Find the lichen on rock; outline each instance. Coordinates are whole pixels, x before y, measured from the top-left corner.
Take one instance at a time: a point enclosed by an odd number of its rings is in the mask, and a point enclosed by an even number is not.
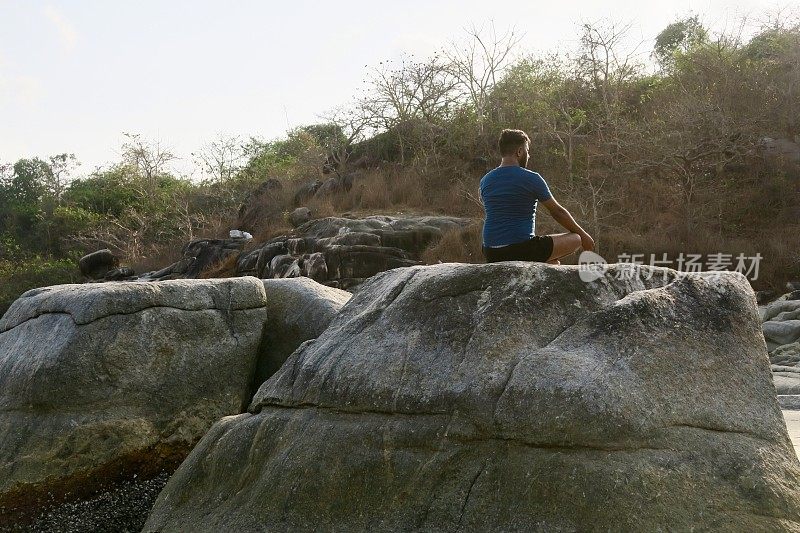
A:
[[[391,270],[369,279],[317,340],[302,344],[276,374],[261,386],[245,413],[218,421],[167,483],[146,524],[145,531],[258,531],[274,529],[332,529],[356,531],[443,530],[685,530],[692,529],[782,530],[800,528],[800,465],[792,449],[775,395],[754,295],[745,278],[737,273],[689,274],[645,266],[630,274],[623,265],[611,265],[606,276],[587,284],[580,280],[577,267],[511,262],[486,265],[447,264]]]

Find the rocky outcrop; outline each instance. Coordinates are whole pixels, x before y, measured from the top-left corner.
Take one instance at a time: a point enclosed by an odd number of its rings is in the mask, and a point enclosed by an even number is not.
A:
[[[89,494],[135,475],[141,480],[174,469],[213,422],[223,416],[239,413],[249,402],[266,317],[266,299],[263,282],[251,277],[219,280],[177,280],[158,283],[115,283],[57,286],[29,291],[16,301],[0,321],[0,526],[37,512],[43,505]]]
[[[260,249],[249,252],[249,257],[257,257],[255,270],[247,273],[263,278],[293,277],[300,275],[308,276],[322,283],[341,288],[352,288],[373,275],[390,269],[419,264],[419,256],[428,245],[440,238],[444,232],[463,228],[470,224],[470,220],[453,217],[435,216],[405,217],[372,216],[364,218],[329,217],[310,221],[300,226],[293,234],[268,240]]]
[[[182,256],[180,260],[160,270],[143,274],[135,277],[127,278],[128,281],[160,281],[187,278],[197,278],[205,271],[223,262],[231,256],[238,259],[242,250],[250,240],[245,238],[230,238],[226,239],[200,239],[194,240],[185,245],[182,251]]]
[[[167,483],[148,520],[144,531],[185,531],[340,530],[344,531],[453,530],[554,531],[615,530],[791,530],[800,528],[800,470],[776,401],[753,291],[740,273],[684,274],[658,268],[611,265],[605,276],[588,284],[580,281],[577,267],[511,262],[485,265],[448,264],[392,270],[367,281],[318,339],[303,344],[259,390],[245,413],[218,421]]]
[[[318,188],[313,195],[320,198],[341,192],[346,192],[351,190],[354,182],[354,175],[350,174],[343,175],[339,175],[326,179]]]
[[[794,342],[792,343],[780,346],[774,350],[769,354],[776,390],[782,403],[787,402],[797,403],[785,397],[788,395],[800,395],[800,342]]]
[[[760,308],[760,315],[763,322],[762,327],[763,333],[767,346],[776,389],[781,405],[787,409],[800,409],[800,291],[793,291]]]
[[[192,241],[184,248],[182,260],[159,271],[147,273],[135,279],[149,281],[199,276],[204,270],[232,256],[236,258],[235,270],[230,275],[252,275],[261,278],[284,278],[306,276],[326,285],[346,289],[354,287],[375,274],[394,268],[417,265],[422,251],[448,231],[463,229],[474,222],[470,219],[442,216],[391,217],[387,216],[372,216],[363,218],[331,217],[311,220],[302,224],[291,233],[273,238],[250,251],[243,251],[247,241],[243,239],[208,239]]]

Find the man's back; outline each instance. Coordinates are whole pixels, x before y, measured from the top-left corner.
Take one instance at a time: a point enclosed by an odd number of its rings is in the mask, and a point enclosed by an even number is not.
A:
[[[487,173],[480,181],[480,194],[486,214],[483,231],[483,245],[489,247],[502,246],[527,241],[535,235],[535,214],[538,200],[546,201],[553,197],[546,183],[539,174],[518,166],[512,165],[498,167]]]

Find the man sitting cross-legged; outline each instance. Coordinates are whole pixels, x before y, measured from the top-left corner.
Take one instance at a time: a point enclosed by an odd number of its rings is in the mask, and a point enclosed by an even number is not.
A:
[[[485,212],[483,232],[483,254],[488,262],[520,260],[560,264],[560,259],[581,249],[592,251],[595,245],[591,236],[578,225],[570,213],[556,201],[541,175],[525,168],[528,161],[530,140],[524,131],[507,129],[502,131],[499,141],[499,147],[502,158],[500,165],[483,176],[480,182],[480,196]],[[568,231],[564,233],[536,236],[535,231],[536,207],[540,200],[556,221]]]

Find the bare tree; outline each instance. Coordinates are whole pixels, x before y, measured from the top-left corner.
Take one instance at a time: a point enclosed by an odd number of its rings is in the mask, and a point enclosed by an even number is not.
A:
[[[572,185],[576,155],[576,150],[581,141],[586,141],[585,131],[589,117],[580,100],[581,92],[580,82],[576,78],[570,69],[557,54],[552,54],[545,60],[538,61],[542,72],[543,84],[548,89],[541,97],[547,111],[543,114],[546,130],[559,144],[567,167],[567,178]]]
[[[56,205],[60,205],[62,196],[69,181],[70,175],[80,164],[74,154],[68,154],[64,153],[49,157],[49,163],[52,173],[48,177],[48,181],[47,186],[51,193],[55,201]]]
[[[357,99],[352,105],[338,107],[320,117],[337,128],[341,135],[330,135],[326,137],[326,149],[330,158],[329,167],[339,172],[345,169],[351,153],[351,148],[354,143],[363,140],[371,122],[371,118],[365,107],[364,102]]]
[[[175,155],[168,149],[162,146],[160,141],[150,141],[142,138],[140,134],[128,133],[122,133],[128,140],[122,145],[122,156],[124,161],[136,168],[138,173],[144,178],[147,189],[148,198],[152,199],[157,187],[157,180],[164,172],[164,167],[171,161],[176,159]]]
[[[382,62],[380,67],[375,69],[369,82],[370,89],[363,101],[363,109],[369,118],[368,125],[379,130],[396,129],[400,146],[400,159],[404,161],[408,133],[402,129],[413,124],[434,125],[442,123],[452,111],[457,100],[456,86],[458,82],[452,75],[439,54],[420,62],[405,57],[397,67],[392,67],[390,61]]]
[[[209,224],[210,216],[192,209],[191,200],[190,196],[183,191],[174,191],[171,200],[178,221],[177,228],[180,232],[180,240],[183,242],[189,242],[194,240],[197,236],[197,230],[205,227]],[[175,239],[174,233],[168,236]]]
[[[601,176],[595,176],[591,174],[591,165],[587,163],[587,171],[585,175],[578,176],[570,183],[569,188],[565,191],[565,195],[572,203],[576,204],[581,215],[581,219],[588,220],[590,232],[595,237],[595,252],[600,253],[604,225],[605,221],[623,213],[623,209],[608,209],[614,202],[620,200],[622,196],[618,191],[612,192],[608,178]]]
[[[228,181],[241,169],[245,159],[245,149],[239,137],[219,135],[216,139],[204,145],[200,151],[192,153],[195,162],[201,169],[204,175],[210,175],[214,181]]]
[[[625,39],[633,23],[620,24],[614,21],[597,23],[582,23],[582,29],[580,55],[577,60],[578,75],[587,81],[601,104],[602,113],[592,128],[598,137],[598,141],[606,147],[609,157],[609,163],[613,166],[619,147],[617,141],[621,124],[622,100],[625,88],[632,82],[641,71],[643,66],[638,57],[642,54],[636,51],[642,43],[640,42],[631,50],[626,50]]]
[[[479,133],[483,135],[488,101],[491,91],[510,63],[512,52],[523,38],[512,28],[499,35],[493,21],[488,28],[472,26],[465,30],[468,36],[466,42],[452,42],[446,53],[451,73],[458,82],[458,87],[463,91],[475,111],[478,123]]]
[[[738,119],[720,110],[714,99],[708,96],[702,97],[695,93],[685,93],[678,83],[673,101],[662,101],[659,114],[652,120],[648,120],[638,126],[638,136],[629,140],[638,147],[631,161],[633,167],[668,179],[676,185],[678,197],[682,201],[675,204],[684,210],[684,228],[687,238],[695,231],[695,221],[703,214],[699,211],[706,207],[698,198],[699,192],[708,198],[722,192],[724,170],[727,165],[742,158],[752,151],[758,136],[758,122]]]

